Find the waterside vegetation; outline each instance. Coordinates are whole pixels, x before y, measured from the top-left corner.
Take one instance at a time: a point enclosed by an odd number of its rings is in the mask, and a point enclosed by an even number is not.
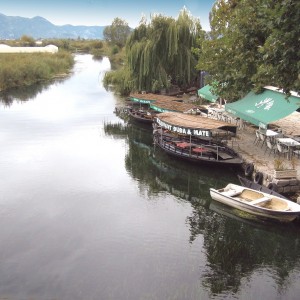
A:
[[[167,89],[173,85],[177,85],[183,88],[187,88],[194,83],[197,73],[196,68],[197,58],[192,52],[192,48],[196,46],[196,40],[204,37],[204,32],[201,27],[199,20],[195,18],[185,9],[181,10],[177,19],[160,15],[154,15],[151,19],[149,23],[144,19],[140,20],[140,25],[130,34],[127,40],[125,48],[125,60],[123,68],[107,73],[103,83],[107,86],[113,85],[118,93],[125,95],[130,91],[139,91],[144,90],[150,92],[156,92],[162,89]]]
[[[288,94],[292,91],[300,92],[299,36],[300,30],[298,24],[300,8],[300,2],[295,0],[280,0],[275,2],[271,0],[216,0],[210,14],[210,20],[211,32],[205,32],[202,28],[199,19],[193,17],[189,11],[182,9],[176,19],[159,14],[152,15],[149,23],[143,16],[138,27],[131,31],[126,21],[116,18],[104,32],[104,40],[86,40],[78,38],[77,40],[44,40],[42,45],[55,44],[59,49],[71,52],[79,52],[90,53],[95,57],[109,56],[112,66],[112,71],[107,73],[103,82],[106,87],[113,86],[116,92],[123,95],[138,91],[155,92],[166,90],[174,85],[184,90],[199,84],[199,78],[202,71],[209,75],[205,77],[205,84],[209,84],[213,87],[212,92],[230,102],[241,98],[254,88],[258,93],[264,86],[269,85],[281,88]],[[33,44],[32,39],[23,37],[21,43]],[[23,82],[27,82],[26,71]],[[14,68],[24,68],[18,64]]]
[[[269,85],[278,87],[288,94],[292,91],[300,92],[299,38],[300,30],[298,25],[300,8],[300,2],[295,0],[280,0],[275,2],[271,0],[216,0],[210,14],[210,20],[211,32],[205,32],[201,29],[200,22],[184,9],[180,12],[179,17],[175,19],[155,14],[148,23],[142,19],[127,41],[124,68],[105,77],[105,85],[117,84],[116,91],[124,95],[130,91],[139,91],[154,92],[166,89],[174,83],[182,89],[188,84],[192,86],[195,81],[199,80],[199,74],[203,71],[209,75],[205,77],[205,84],[210,84],[213,88],[212,92],[230,102],[240,99],[253,89],[257,92],[261,91],[264,86]]]
[[[16,87],[18,86],[31,85],[37,82],[49,80],[59,75],[64,76],[68,74],[74,63],[74,59],[70,52],[60,51],[54,54],[46,53],[12,53],[0,54],[0,90],[3,90]]]
[[[231,0],[219,0],[214,3],[210,16],[210,22],[211,30],[205,40],[200,40],[194,52],[198,55],[197,69],[207,71],[210,75],[209,82],[213,87],[213,93],[231,102],[240,98],[254,88],[258,93],[264,86],[269,85],[281,88],[287,93],[291,91],[300,91],[299,37],[300,33],[299,21],[300,15],[300,2],[295,0],[245,0],[241,1]]]
[[[6,53],[0,54],[0,91],[15,87],[31,85],[38,82],[52,79],[57,76],[66,76],[70,71],[74,64],[74,58],[72,53],[91,53],[96,59],[100,59],[105,56],[109,57],[113,70],[124,63],[124,49],[114,44],[99,40],[84,40],[79,38],[75,40],[69,39],[49,39],[41,41],[43,46],[52,44],[58,47],[59,49],[58,53],[54,54],[44,53],[14,53],[8,54]],[[12,47],[25,46],[29,47],[36,46],[36,41],[29,36],[24,36],[19,39],[21,40],[0,41],[0,44],[5,44]]]

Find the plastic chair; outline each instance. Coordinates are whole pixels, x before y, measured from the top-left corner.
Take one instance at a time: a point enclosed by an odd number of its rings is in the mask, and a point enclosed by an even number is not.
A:
[[[279,155],[283,154],[285,157],[286,153],[288,156],[289,150],[288,148],[283,146],[280,142],[277,142],[277,148]]]
[[[259,133],[259,137],[262,142],[261,148],[262,147],[263,147],[264,144],[266,140],[266,136],[260,132]]]
[[[292,152],[293,155],[297,155],[298,158],[300,158],[300,149],[293,150],[293,154]]]
[[[256,136],[255,137],[254,144],[259,144],[260,140],[259,132],[257,129],[255,132]]]
[[[277,151],[277,147],[275,147],[275,143],[273,142],[272,141],[270,138],[268,138],[267,137],[266,142],[267,147],[265,151],[266,154],[267,150],[270,150],[269,156],[272,152],[274,152],[274,156],[275,155]]]

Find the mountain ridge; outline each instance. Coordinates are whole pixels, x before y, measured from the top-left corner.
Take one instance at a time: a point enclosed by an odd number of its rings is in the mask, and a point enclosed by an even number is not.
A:
[[[36,16],[32,18],[28,18],[19,16],[8,16],[0,13],[0,39],[19,39],[23,35],[27,35],[35,39],[44,38],[68,38],[75,39],[79,38],[88,39],[103,39],[103,32],[106,26],[96,26],[74,25],[67,24],[65,25],[55,25],[46,19],[40,16]]]

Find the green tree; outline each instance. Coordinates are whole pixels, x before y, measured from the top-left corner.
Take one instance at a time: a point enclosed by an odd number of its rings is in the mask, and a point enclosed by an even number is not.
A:
[[[209,37],[200,46],[199,53],[198,69],[207,71],[210,75],[209,80],[212,83],[215,93],[228,100],[236,100],[253,88],[252,76],[256,74],[257,64],[261,56],[257,49],[263,45],[268,35],[268,29],[261,25],[262,20],[259,14],[260,9],[264,0],[228,0],[230,1],[220,0],[215,3],[210,16],[211,32]]]
[[[235,100],[243,96],[252,89],[260,90],[265,85],[273,85],[283,88],[287,91],[293,88],[299,89],[299,44],[299,30],[298,25],[300,4],[294,0],[281,0],[275,2],[271,0],[218,0],[215,4],[210,15],[211,33],[205,41],[201,43],[196,51],[199,57],[197,69],[208,71],[210,75],[208,82],[213,84],[215,93],[231,101]]]
[[[35,46],[35,42],[34,38],[31,37],[27,35],[23,35],[20,39],[20,42],[22,46],[31,46],[29,47]]]
[[[130,35],[131,31],[130,27],[129,27],[127,22],[119,18],[115,18],[110,26],[106,26],[103,32],[104,39],[108,42],[118,46],[123,48],[125,44],[128,36]]]
[[[159,14],[152,17],[150,24],[147,25],[145,20],[142,20],[139,25],[130,36],[127,41],[126,47],[127,67],[130,74],[131,84],[135,90],[144,90],[154,92],[163,88],[167,88],[172,84],[176,84],[182,87],[187,87],[197,75],[195,68],[197,61],[191,50],[196,44],[196,39],[202,36],[204,37],[204,32],[201,27],[199,20],[192,17],[190,13],[184,8],[180,13],[177,20],[170,17],[166,17]]]
[[[268,22],[264,25],[270,27],[271,33],[267,38],[264,45],[259,50],[262,56],[257,73],[254,77],[254,82],[258,85],[262,85],[271,83],[283,89],[287,94],[291,90],[300,91],[300,29],[299,25],[300,15],[300,2],[295,0],[275,1],[274,7],[268,12]]]

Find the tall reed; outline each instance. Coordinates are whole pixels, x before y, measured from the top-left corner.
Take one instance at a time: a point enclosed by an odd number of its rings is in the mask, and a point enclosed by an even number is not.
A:
[[[18,86],[26,85],[30,85],[40,81],[52,79],[55,76],[61,74],[69,73],[74,63],[74,59],[71,53],[64,51],[60,51],[54,54],[50,53],[6,53],[0,54],[0,91]]]

